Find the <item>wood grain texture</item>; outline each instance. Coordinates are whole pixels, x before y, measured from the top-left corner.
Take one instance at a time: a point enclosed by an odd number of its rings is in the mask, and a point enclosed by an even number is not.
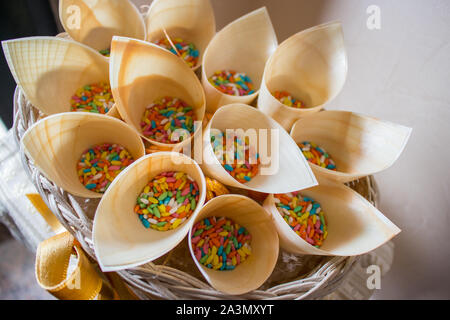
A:
[[[16,82],[23,91],[29,101],[37,108],[46,115],[50,115],[63,112],[71,111],[71,98],[80,87],[90,84],[101,82],[109,82],[109,72],[108,59],[89,47],[71,40],[54,37],[31,37],[4,41],[2,44],[11,72]]]

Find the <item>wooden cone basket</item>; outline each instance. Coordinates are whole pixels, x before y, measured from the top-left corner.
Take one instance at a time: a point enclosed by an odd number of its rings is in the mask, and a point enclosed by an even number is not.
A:
[[[225,27],[215,35],[209,44],[204,54],[202,70],[202,83],[205,91],[207,102],[207,112],[213,112],[223,105],[234,103],[239,103],[250,104],[256,97],[262,80],[265,64],[270,55],[275,49],[277,45],[277,39],[269,16],[265,6],[252,12],[234,21]],[[236,96],[225,94],[216,89],[208,80],[215,72],[223,70],[233,70],[237,72],[244,72],[251,78],[256,91],[250,95],[242,96]]]
[[[152,3],[145,20],[147,28],[147,41],[154,42],[167,37],[171,41],[175,38],[180,38],[194,44],[199,52],[199,62],[193,67],[193,71],[199,68],[201,64],[205,50],[216,31],[216,27],[214,13],[211,5],[210,0],[157,0]]]
[[[205,97],[200,82],[193,71],[180,59],[172,53],[153,44],[128,38],[114,37],[112,44],[110,61],[111,83],[111,88],[116,101],[116,105],[121,116],[134,130],[150,143],[162,149],[179,149],[191,143],[192,137],[199,133],[201,126],[197,127],[192,135],[181,142],[171,144],[158,142],[144,136],[140,126],[141,120],[147,106],[156,100],[166,96],[170,96],[184,100],[188,105],[193,107],[194,112],[197,121],[202,121],[205,113]]]
[[[204,175],[194,160],[181,154],[173,152],[158,152],[141,158],[125,169],[113,182],[105,193],[96,211],[93,229],[93,237],[96,256],[102,270],[106,272],[115,271],[134,267],[155,260],[175,247],[187,234],[205,200],[206,194],[206,185]],[[175,229],[167,231],[159,231],[152,229],[145,229],[134,210],[137,198],[149,181],[157,175],[168,171],[181,171],[186,173],[196,181],[200,192],[199,200],[195,209],[190,218]]]
[[[327,222],[328,236],[321,247],[317,248],[311,245],[296,234],[283,218],[276,207],[273,194],[267,197],[263,205],[266,210],[271,213],[280,238],[280,246],[287,251],[299,254],[345,256],[361,255],[377,248],[398,234],[400,230],[369,202],[356,192],[342,184],[324,180],[318,186],[299,191],[302,196],[313,199],[320,204]]]
[[[110,48],[112,38],[114,35],[134,38],[144,40],[146,36],[144,20],[136,7],[128,0],[59,0],[59,12],[60,20],[65,30],[70,36],[74,40],[87,45],[98,51]]]
[[[85,85],[102,82],[109,82],[109,68],[108,59],[89,47],[71,40],[53,37],[32,37],[6,41],[2,43],[7,61],[14,78],[25,94],[30,102],[46,115],[50,115],[63,112],[67,112],[71,110],[70,100],[77,90]]]
[[[136,161],[146,153],[141,139],[131,128],[121,121],[114,118],[96,114],[72,112],[54,115],[44,118],[28,129],[21,140],[23,149],[41,171],[58,186],[75,195],[87,198],[100,198],[104,194],[91,191],[81,184],[77,172],[77,165],[84,151],[96,145],[104,143],[116,143],[126,148]]]
[[[277,232],[273,224],[270,214],[252,199],[239,195],[221,195],[209,201],[200,211],[194,223],[206,218],[214,216],[218,218],[225,217],[230,219],[247,229],[252,236],[251,247],[252,253],[248,259],[231,271],[222,271],[209,269],[199,263],[195,257],[190,239],[192,238],[192,228],[190,229],[188,238],[191,255],[200,271],[207,281],[216,289],[223,292],[234,295],[243,294],[258,288],[266,281],[274,269],[278,256],[279,245]]]
[[[203,160],[201,166],[206,175],[210,176],[229,186],[265,193],[282,193],[294,191],[316,185],[316,180],[303,156],[298,152],[298,148],[294,142],[278,123],[255,108],[247,105],[235,103],[221,107],[213,116],[204,132],[203,141]],[[226,134],[227,129],[241,129],[246,133],[249,129],[257,135],[258,141],[258,150],[261,160],[259,173],[248,182],[242,184],[236,180],[226,171],[214,152],[211,142],[211,136],[216,128]],[[275,155],[265,161],[263,154]],[[262,140],[265,132],[267,138],[266,141]]]
[[[297,119],[321,110],[325,104],[334,98],[340,91],[344,85],[347,74],[347,60],[341,24],[337,22],[332,22],[307,29],[292,36],[280,44],[268,61],[265,67],[264,75],[258,99],[258,108],[278,122],[288,131]],[[286,91],[305,104],[306,108],[297,108],[286,106],[271,94],[276,91]]]
[[[292,126],[291,135],[296,143],[307,141],[315,143],[324,148],[335,162],[337,170],[335,171],[324,168],[312,163],[310,165],[315,175],[332,180],[342,182],[347,182],[379,172],[391,166],[398,158],[405,147],[411,133],[411,128],[346,111],[323,111],[299,120]]]

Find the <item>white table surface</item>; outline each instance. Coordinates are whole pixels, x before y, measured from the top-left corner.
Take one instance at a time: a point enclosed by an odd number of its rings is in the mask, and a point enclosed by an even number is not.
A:
[[[450,0],[369,0],[244,0],[211,0],[215,10],[218,30],[236,18],[263,5],[267,7],[280,41],[303,29],[332,20],[340,20],[343,24],[349,64],[347,81],[340,95],[329,104],[328,109],[342,109],[358,112],[412,127],[414,131],[404,152],[392,168],[376,175],[381,191],[381,211],[402,229],[402,233],[395,238],[395,258],[392,270],[382,279],[381,288],[373,297],[380,299],[450,298],[450,227],[450,151],[448,147],[450,128]],[[369,5],[378,5],[381,15],[381,30],[371,30],[365,25],[369,15],[365,12]],[[135,1],[140,4],[150,1]]]

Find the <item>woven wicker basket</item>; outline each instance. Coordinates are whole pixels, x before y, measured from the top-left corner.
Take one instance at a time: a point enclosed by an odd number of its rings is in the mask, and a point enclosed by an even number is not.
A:
[[[274,272],[261,288],[240,296],[230,296],[217,291],[204,281],[196,267],[190,255],[186,239],[169,253],[155,261],[138,267],[117,272],[128,284],[138,297],[142,299],[243,299],[316,299],[324,297],[337,289],[351,269],[353,265],[359,257],[331,257],[296,255],[281,251]],[[77,238],[86,252],[95,260],[92,238],[93,217],[99,200],[79,198],[70,194],[59,188],[41,174],[21,149],[21,156],[24,167],[43,199],[65,227]],[[18,142],[29,127],[38,120],[40,116],[39,111],[28,102],[18,87],[14,96],[14,134]],[[373,177],[367,177],[347,184],[376,206],[378,201],[378,190]]]

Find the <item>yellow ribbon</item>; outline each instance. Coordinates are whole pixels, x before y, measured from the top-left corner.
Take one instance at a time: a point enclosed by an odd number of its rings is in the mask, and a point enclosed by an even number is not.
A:
[[[91,264],[83,251],[75,242],[75,238],[69,232],[64,232],[42,242],[39,246],[36,255],[36,277],[40,286],[59,299],[66,300],[92,300],[96,298],[100,300],[110,300],[115,298],[115,294],[112,288],[105,282],[102,279]],[[68,277],[67,273],[71,254],[77,254],[78,262],[74,271]]]
[[[113,300],[111,299],[133,300],[138,299],[130,290],[116,273],[102,273],[96,269],[87,256],[76,239],[68,232],[64,228],[56,217],[46,205],[39,194],[28,194],[26,195],[31,202],[57,235],[40,243],[37,250],[36,257],[36,277],[40,286],[59,299],[66,300]],[[68,270],[70,259],[72,255],[76,255],[78,261],[74,271],[68,275]]]
[[[47,223],[56,234],[59,234],[63,232],[66,232],[66,230],[53,213],[47,206],[39,194],[26,194],[27,197],[41,215]]]

